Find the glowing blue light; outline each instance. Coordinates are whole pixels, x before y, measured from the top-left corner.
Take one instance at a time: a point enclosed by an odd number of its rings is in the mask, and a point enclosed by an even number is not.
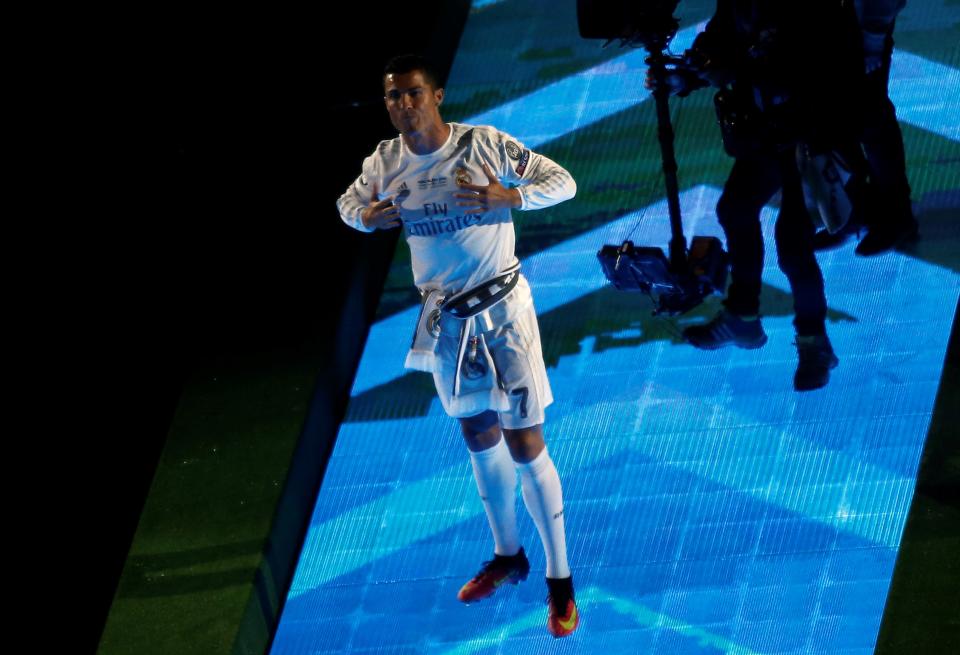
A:
[[[960,70],[905,52],[895,51],[891,67],[889,94],[895,106],[899,120],[955,141],[960,141]]]
[[[273,654],[376,652],[405,653],[621,652],[728,653],[872,652],[940,376],[960,287],[955,256],[950,267],[933,263],[937,244],[920,241],[909,254],[894,252],[871,260],[853,256],[853,244],[819,255],[829,303],[828,331],[841,361],[826,389],[797,395],[790,384],[796,361],[787,278],[777,268],[773,238],[774,208],[764,209],[764,325],[771,341],[759,351],[726,350],[704,353],[680,342],[675,334],[691,317],[661,324],[641,318],[650,306],[638,295],[610,294],[595,257],[600,244],[620,242],[637,225],[634,242],[667,245],[669,225],[665,202],[657,202],[525,258],[522,267],[532,286],[541,325],[559,325],[564,334],[543,333],[545,347],[571,337],[549,365],[556,403],[547,412],[546,435],[564,485],[569,548],[583,621],[576,637],[556,643],[544,631],[543,562],[535,529],[521,510],[520,531],[534,569],[529,581],[476,606],[462,607],[454,596],[492,546],[457,426],[433,399],[386,421],[362,415],[341,427],[274,644]],[[494,124],[535,148],[645,101],[643,53],[638,49],[464,121]],[[944,139],[960,141],[960,72],[910,53],[895,52],[890,87],[900,120]],[[416,307],[373,325],[353,388],[353,396],[374,404],[395,384],[407,385],[401,347],[414,327]],[[700,185],[680,194],[686,234],[723,235],[714,218],[718,189]],[[615,318],[606,329],[588,327],[582,307],[599,298],[594,308]],[[687,48],[698,28],[681,30],[673,49]],[[957,199],[944,196],[945,208],[956,211]],[[946,190],[960,186],[955,168]]]
[[[567,449],[583,445],[564,436],[586,433],[615,445],[579,453],[565,472],[591,466],[625,448],[805,517],[886,547],[896,547],[913,488],[913,470],[897,474],[862,457],[863,435],[906,441],[910,461],[917,462],[932,409],[933,393],[926,394],[910,412],[915,420],[885,427],[870,417],[883,416],[903,389],[903,384],[876,385],[862,379],[898,372],[908,380],[938,380],[952,317],[940,311],[943,304],[955,303],[960,289],[960,276],[949,270],[912,259],[910,266],[941,299],[917,298],[911,285],[890,288],[888,302],[909,309],[911,320],[934,325],[939,336],[914,349],[908,372],[903,362],[885,360],[883,346],[863,339],[861,324],[845,322],[830,326],[832,341],[845,364],[836,371],[830,386],[819,394],[797,395],[789,384],[795,364],[789,316],[765,318],[768,333],[781,336],[757,352],[736,352],[736,367],[724,356],[726,375],[739,375],[737,367],[761,371],[780,386],[765,390],[748,383],[737,392],[715,396],[685,392],[685,384],[697,384],[696,367],[682,371],[650,397],[651,389],[615,389],[597,382],[598,373],[644,372],[643,362],[660,361],[660,343],[562,358],[549,375],[558,402],[548,413],[553,455],[562,462]],[[470,500],[469,468],[463,461],[315,525],[303,550],[315,564],[293,586],[291,598],[397,550],[482,514],[482,506]],[[643,216],[636,238],[642,243],[663,243],[670,234],[666,203],[659,203],[527,258],[522,267],[531,282],[539,314],[546,314],[607,285],[596,261],[596,244],[619,238]],[[453,424],[435,402],[426,418],[343,425],[336,450],[341,458],[362,457],[378,434],[440,434],[456,440]],[[898,254],[869,260],[852,256],[852,245],[828,255],[824,267],[829,297],[865,276],[897,278],[906,256]],[[710,219],[720,191],[700,186],[681,195],[689,232],[719,232]],[[417,315],[410,310],[374,328],[370,340],[382,340],[395,347],[377,362],[380,384],[401,374],[403,354],[381,329],[411,330]],[[807,432],[819,425],[855,436],[845,449],[817,449]],[[389,515],[392,529],[389,547],[356,549],[354,543],[377,544],[380,525],[363,519]],[[790,288],[775,262],[767,261],[763,276],[770,288]],[[837,295],[855,304],[850,308],[830,303],[834,312],[859,316],[867,304],[855,293]],[[706,365],[717,356],[670,345],[670,350]],[[646,412],[667,405],[666,423],[651,422],[655,430],[644,429]],[[766,239],[772,239],[773,210],[765,210]],[[694,402],[698,413],[690,424],[690,413],[679,408]],[[872,390],[852,400],[848,381],[855,388]],[[764,410],[772,403],[778,410],[771,418]],[[815,452],[817,466],[802,466]],[[608,417],[601,427],[596,425],[596,416]],[[366,535],[355,526],[369,526],[372,531]],[[588,373],[579,360],[590,359]],[[877,503],[882,501],[883,515],[877,516]],[[346,537],[343,549],[334,546]]]
[[[490,110],[468,118],[466,124],[493,125],[521,140],[527,147],[535,148],[562,135],[581,129],[647,100],[652,96],[643,86],[648,66],[643,62],[649,53],[642,49],[631,49],[625,54],[549,85]],[[679,53],[690,46],[702,25],[680,30],[672,43],[672,48]]]

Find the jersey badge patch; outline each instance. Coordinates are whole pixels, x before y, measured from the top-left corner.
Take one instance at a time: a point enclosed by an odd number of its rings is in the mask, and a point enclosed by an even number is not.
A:
[[[530,155],[529,149],[524,149],[515,168],[517,175],[522,177],[525,171],[529,161]]]

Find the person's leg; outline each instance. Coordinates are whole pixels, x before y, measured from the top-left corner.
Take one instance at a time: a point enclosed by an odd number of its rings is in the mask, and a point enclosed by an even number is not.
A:
[[[511,404],[510,409],[500,413],[500,420],[506,442],[521,478],[522,494],[526,509],[536,525],[544,550],[546,562],[546,581],[549,592],[548,630],[556,637],[567,636],[575,630],[579,621],[571,573],[567,559],[562,488],[558,472],[545,444],[543,434],[544,410],[552,398],[541,351],[539,331],[534,310],[530,308],[517,317],[513,322],[494,332],[488,344],[501,382]]]
[[[544,443],[542,425],[536,425],[531,427],[513,430],[504,428],[506,440],[521,478],[522,492],[524,503],[538,530],[546,557],[546,578],[565,578],[571,576],[567,560],[563,514],[563,503],[562,488],[558,473]]]
[[[779,171],[771,157],[758,156],[736,159],[717,206],[718,220],[725,233],[731,268],[731,282],[724,305],[733,313],[740,316],[754,316],[758,314],[764,256],[764,247],[760,222],[760,211],[781,186]]]
[[[901,240],[917,235],[917,222],[913,215],[910,198],[911,192],[906,172],[906,163],[902,134],[896,115],[895,108],[888,95],[888,85],[893,45],[892,24],[886,40],[883,65],[866,76],[864,107],[862,141],[863,149],[869,164],[871,179],[870,213],[867,218],[868,232],[857,248],[857,254],[870,256],[884,252],[897,245]]]
[[[751,349],[763,346],[767,339],[759,319],[759,301],[762,282],[764,247],[760,222],[760,211],[780,186],[779,173],[772,158],[759,156],[736,159],[717,206],[717,216],[725,234],[731,269],[731,281],[724,304],[725,308],[707,323],[686,328],[683,333],[686,340],[696,347],[711,350],[731,345]]]
[[[505,441],[502,436],[497,413],[488,410],[476,416],[460,419],[461,429],[469,451],[477,486],[495,542],[494,557],[484,563],[479,572],[458,591],[458,600],[467,603],[474,602],[490,596],[504,583],[515,584],[527,578],[529,571],[529,563],[519,541],[516,522],[516,470]]]
[[[780,160],[783,183],[782,202],[775,229],[779,266],[789,280],[794,298],[795,326],[797,333],[798,364],[794,378],[794,388],[800,392],[823,387],[828,383],[830,372],[838,363],[825,329],[827,307],[822,273],[814,253],[814,227],[804,204],[800,179],[792,153],[785,153]]]
[[[579,621],[578,610],[575,602],[572,576],[567,560],[562,489],[559,475],[544,443],[542,425],[536,425],[528,428],[512,429],[503,428],[504,434],[521,477],[522,493],[525,506],[537,528],[545,554],[546,564],[546,579],[549,595],[548,630],[556,637],[567,636],[575,630]]]
[[[570,575],[566,554],[564,530],[562,489],[558,473],[545,444],[543,434],[545,407],[552,398],[540,348],[539,328],[532,307],[501,328],[489,334],[488,345],[500,380],[510,402],[510,408],[500,413],[500,421],[509,451],[520,475],[524,503],[538,530],[546,556],[546,577],[551,578],[564,578]]]
[[[476,416],[460,419],[461,429],[468,448],[477,486],[495,542],[495,555],[514,556],[521,549],[516,525],[516,471],[506,443],[502,437],[497,414],[491,410]]]
[[[804,203],[800,178],[792,153],[784,153],[778,162],[783,178],[782,201],[775,228],[775,237],[779,266],[789,280],[794,297],[795,326],[799,335],[821,335],[825,333],[826,303],[822,274],[813,249],[813,237],[815,228]]]

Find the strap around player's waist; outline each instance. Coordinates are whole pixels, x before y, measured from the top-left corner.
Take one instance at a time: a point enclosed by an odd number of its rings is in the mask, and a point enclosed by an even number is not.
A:
[[[518,262],[496,276],[468,289],[463,291],[445,300],[442,305],[441,310],[459,319],[466,319],[477,315],[493,306],[502,300],[512,291],[519,281],[520,277],[520,263]]]

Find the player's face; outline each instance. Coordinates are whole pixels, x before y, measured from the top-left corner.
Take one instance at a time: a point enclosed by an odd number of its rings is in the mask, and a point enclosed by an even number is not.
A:
[[[392,124],[403,135],[422,131],[430,127],[443,124],[438,109],[443,97],[443,89],[434,89],[424,78],[422,72],[416,70],[407,73],[397,74],[389,74],[384,78],[385,102]]]

